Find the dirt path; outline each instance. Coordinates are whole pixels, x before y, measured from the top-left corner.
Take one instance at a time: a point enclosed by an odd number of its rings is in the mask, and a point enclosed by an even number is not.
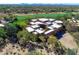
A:
[[[75,41],[74,42],[74,37],[72,36],[68,33],[67,33],[65,34],[64,34],[63,38],[60,39],[61,44],[62,44],[67,48],[73,49],[77,49],[78,47]]]

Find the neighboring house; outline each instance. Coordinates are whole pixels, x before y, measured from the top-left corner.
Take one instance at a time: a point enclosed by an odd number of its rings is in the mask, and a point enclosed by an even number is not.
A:
[[[4,27],[5,25],[4,24],[0,24],[0,27]]]
[[[4,27],[5,26],[3,22],[1,21],[4,19],[1,19],[0,22],[0,27]]]

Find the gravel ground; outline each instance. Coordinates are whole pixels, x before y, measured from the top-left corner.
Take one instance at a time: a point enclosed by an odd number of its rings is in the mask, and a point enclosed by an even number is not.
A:
[[[74,49],[78,49],[78,47],[74,39],[76,39],[68,33],[64,34],[64,35],[60,40],[61,44],[62,44],[67,48]]]

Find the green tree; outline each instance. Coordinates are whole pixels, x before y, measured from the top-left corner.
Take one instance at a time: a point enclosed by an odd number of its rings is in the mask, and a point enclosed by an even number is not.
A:
[[[4,28],[0,28],[0,37],[5,38],[6,36],[6,30],[5,32]]]
[[[62,55],[60,54],[65,54],[65,47],[63,46],[62,45],[57,39],[55,36],[51,35],[50,37],[49,35],[48,42],[51,46],[52,44],[51,50],[51,52],[53,48],[55,54]]]
[[[20,26],[21,28],[25,28],[27,26],[27,22],[24,20],[19,20],[15,22],[14,23],[14,24]]]
[[[16,16],[12,14],[6,14],[8,15],[4,16],[4,20],[12,23],[18,20]]]
[[[19,31],[17,34],[17,36],[19,40],[19,44],[22,45],[26,45],[27,42],[32,41],[36,41],[37,40],[37,36],[34,35],[34,34],[27,32],[29,31],[24,30],[23,31]]]
[[[48,42],[48,43],[53,44],[55,44],[57,41],[56,37],[52,35],[50,37],[49,35]]]
[[[18,29],[17,28],[16,26],[11,23],[5,25],[5,29],[7,33],[8,36],[12,36],[16,34]]]

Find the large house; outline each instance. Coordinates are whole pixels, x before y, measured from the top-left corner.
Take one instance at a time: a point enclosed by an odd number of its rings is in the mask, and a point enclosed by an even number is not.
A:
[[[60,32],[60,33],[63,32],[63,28],[62,27],[63,27],[63,22],[59,20],[55,20],[55,19],[39,18],[39,19],[33,19],[29,22],[29,26],[28,27],[26,27],[26,30],[29,32],[33,33],[32,33],[37,35],[37,34],[51,35],[52,33],[56,33],[58,35],[57,33],[59,33]],[[61,32],[60,31],[61,31]]]

